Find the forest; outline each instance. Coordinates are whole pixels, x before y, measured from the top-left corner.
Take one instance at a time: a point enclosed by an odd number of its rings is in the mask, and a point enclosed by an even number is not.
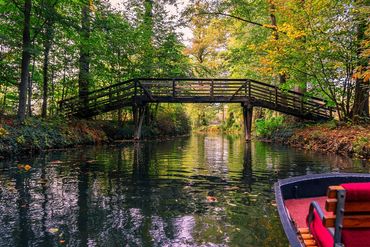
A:
[[[234,0],[230,1],[194,0],[190,1],[158,0],[109,1],[103,0],[1,0],[0,6],[0,110],[3,119],[13,120],[22,125],[31,117],[43,122],[58,119],[63,122],[63,116],[59,110],[59,102],[74,96],[82,98],[91,91],[133,78],[160,78],[249,78],[262,81],[285,90],[292,90],[308,95],[322,98],[336,110],[336,120],[348,123],[364,123],[369,121],[370,39],[370,9],[368,0],[304,0]],[[190,129],[207,129],[214,123],[224,130],[237,131],[242,129],[242,117],[240,104],[157,104],[148,105],[147,125],[165,126],[168,132],[186,133]],[[127,123],[132,122],[132,109],[125,108],[95,117],[95,121],[110,120]],[[258,109],[255,114],[261,127],[267,121],[272,121],[272,125],[281,124],[283,116],[264,109]],[[4,133],[10,132],[4,127]]]
[[[345,240],[356,246],[369,245],[370,227],[370,161],[370,0],[0,0],[0,246],[244,246],[351,246]],[[314,234],[322,233],[323,244]]]

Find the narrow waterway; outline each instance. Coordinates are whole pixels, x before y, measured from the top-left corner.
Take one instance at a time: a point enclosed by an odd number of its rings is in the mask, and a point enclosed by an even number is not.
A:
[[[135,144],[129,143],[118,146],[81,148],[64,151],[49,152],[35,157],[0,163],[0,246],[288,246],[274,203],[273,184],[277,179],[300,175],[332,171],[369,172],[370,165],[337,156],[305,152],[278,145],[255,142],[247,144],[239,137],[215,135],[194,135],[189,137],[166,141]],[[32,167],[28,172],[18,164],[28,164]]]

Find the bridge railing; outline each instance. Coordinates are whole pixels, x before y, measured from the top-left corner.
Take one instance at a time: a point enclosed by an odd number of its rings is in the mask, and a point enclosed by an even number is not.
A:
[[[104,110],[104,108],[116,102],[128,101],[127,102],[132,100],[133,95],[135,95],[136,84],[134,79],[130,79],[107,87],[92,91],[87,94],[85,98],[77,96],[59,102],[60,109],[64,114],[69,115],[83,115],[87,114],[91,111],[95,111]]]
[[[292,110],[301,114],[313,114],[324,117],[331,116],[333,109],[327,105],[327,102],[319,98],[304,95],[290,90],[284,91],[275,86],[254,80],[248,79],[177,79],[169,78],[140,78],[138,79],[132,79],[90,92],[84,97],[74,97],[60,102],[60,110],[67,115],[84,116],[94,115],[127,105],[132,105],[138,100],[145,100],[148,102],[160,102],[166,99],[171,99],[180,102],[191,102],[191,98],[198,102],[238,102],[251,101],[253,104],[287,112]]]
[[[221,97],[223,98],[228,97],[230,102],[239,102],[241,98],[262,102],[265,104],[269,104],[270,108],[288,108],[304,114],[310,113],[325,117],[332,116],[333,108],[328,106],[327,102],[319,98],[305,95],[291,90],[284,91],[275,86],[254,80],[248,79],[176,79],[166,78],[162,79],[154,78],[144,78],[139,80],[141,86],[154,98],[158,97],[189,98],[203,98],[207,102],[211,99]]]

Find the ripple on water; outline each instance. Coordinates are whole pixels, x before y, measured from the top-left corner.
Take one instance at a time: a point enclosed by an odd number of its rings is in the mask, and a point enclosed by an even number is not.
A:
[[[165,142],[150,142],[137,145],[126,144],[119,147],[104,147],[82,148],[60,152],[45,153],[33,159],[25,159],[18,162],[0,162],[0,246],[57,246],[62,244],[70,246],[259,246],[288,246],[273,203],[272,185],[279,178],[338,170],[345,171],[368,172],[370,165],[333,155],[329,156],[296,150],[281,146],[255,142],[247,144],[239,137],[197,135]],[[32,169],[28,172],[20,172],[17,163],[32,164]]]

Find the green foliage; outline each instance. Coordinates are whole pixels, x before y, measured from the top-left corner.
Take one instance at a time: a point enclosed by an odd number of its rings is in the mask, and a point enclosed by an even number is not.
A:
[[[355,154],[361,155],[365,153],[367,151],[365,150],[366,148],[370,149],[369,144],[369,138],[365,137],[357,137],[355,141],[354,141],[352,145],[353,145],[353,150]]]
[[[268,119],[257,119],[255,123],[257,136],[265,138],[270,138],[274,132],[283,126],[284,118],[285,117],[279,116],[277,117],[272,117]]]
[[[28,118],[22,123],[14,122],[9,120],[3,121],[0,130],[0,155],[4,155],[18,153],[29,150],[37,151],[55,148],[74,146],[82,144],[89,144],[107,142],[110,140],[117,140],[132,139],[134,134],[134,124],[129,121],[123,125],[113,121],[96,121],[79,120],[67,121],[61,117],[57,117],[52,120],[48,120],[36,118]],[[157,138],[163,136],[184,135],[190,133],[190,122],[180,104],[174,107],[170,107],[162,106],[158,119],[149,125],[144,125],[142,129],[142,138]]]
[[[8,134],[0,138],[0,154],[12,154],[21,152],[24,150],[32,150],[36,151],[59,147],[63,147],[80,144],[99,142],[107,140],[105,134],[99,126],[91,124],[89,125],[82,121],[78,122],[77,124],[73,123],[66,123],[66,121],[61,122],[60,119],[52,120],[47,121],[35,118],[27,118],[23,124],[16,123],[13,125],[3,125]]]
[[[166,105],[168,106],[163,105],[160,111],[157,116],[155,125],[159,131],[165,135],[175,135],[188,134],[190,131],[190,122],[181,104]]]
[[[32,1],[31,18],[31,36],[32,42],[30,68],[30,75],[33,85],[32,104],[32,113],[36,115],[40,114],[40,101],[43,97],[43,80],[45,52],[47,41],[51,42],[51,48],[48,57],[48,115],[55,115],[58,105],[58,101],[78,94],[79,87],[78,80],[80,69],[80,50],[88,51],[89,73],[87,77],[89,81],[89,90],[93,90],[128,79],[136,77],[182,77],[189,76],[190,68],[188,59],[183,53],[184,47],[175,31],[176,22],[172,20],[161,1],[128,1],[124,3],[125,11],[119,10],[110,6],[109,2],[101,0],[87,1],[76,1],[58,0],[52,5],[47,1]],[[20,78],[20,66],[22,51],[22,32],[24,17],[22,1],[11,1],[0,7],[0,15],[4,17],[0,21],[1,45],[0,56],[0,112],[8,114],[14,113],[18,104],[18,86]],[[83,19],[82,8],[89,4],[88,20]],[[87,36],[82,27],[90,27]]]

